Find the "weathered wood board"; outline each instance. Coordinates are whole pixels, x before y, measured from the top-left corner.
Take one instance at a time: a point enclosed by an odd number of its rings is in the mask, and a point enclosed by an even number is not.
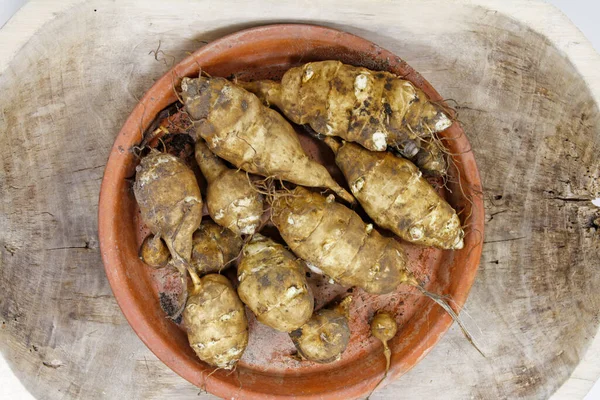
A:
[[[173,2],[147,1],[110,2],[94,1],[31,2],[0,33],[0,47],[19,40],[24,44],[13,52],[0,51],[0,237],[0,350],[28,390],[39,399],[164,399],[194,398],[200,391],[169,370],[140,341],[125,320],[111,293],[99,254],[97,234],[97,204],[101,179],[112,142],[137,100],[168,67],[205,43],[240,28],[275,22],[313,22],[358,34],[397,54],[428,79],[443,96],[454,100],[482,173],[487,221],[484,250],[479,273],[466,307],[467,321],[488,356],[482,359],[454,326],[439,344],[415,369],[373,395],[373,399],[424,398],[464,399],[547,398],[571,375],[596,335],[600,321],[600,211],[590,200],[600,196],[600,116],[598,105],[600,78],[588,72],[600,68],[600,57],[586,44],[560,42],[560,36],[580,38],[564,18],[546,4],[522,2],[521,20],[475,2],[312,1],[280,2],[268,0],[227,2],[182,0]],[[557,23],[546,31],[559,38],[553,41],[522,22],[530,18]],[[586,360],[585,376],[590,386],[600,374],[600,367]],[[564,392],[562,397],[582,398],[586,385]],[[150,53],[160,43],[163,52],[158,63]],[[27,40],[13,36],[22,30]]]

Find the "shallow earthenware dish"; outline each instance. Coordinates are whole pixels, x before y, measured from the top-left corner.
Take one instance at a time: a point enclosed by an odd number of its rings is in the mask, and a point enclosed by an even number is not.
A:
[[[396,292],[385,296],[371,296],[355,290],[350,320],[353,337],[341,360],[325,365],[297,361],[289,356],[294,348],[288,336],[261,325],[250,315],[250,343],[235,372],[217,371],[208,377],[213,370],[197,358],[188,344],[184,330],[166,317],[160,305],[156,273],[138,259],[138,248],[144,232],[128,178],[133,176],[138,161],[131,150],[161,110],[177,101],[175,91],[182,77],[198,75],[200,67],[210,75],[242,79],[279,78],[289,67],[310,61],[333,59],[378,70],[385,70],[405,77],[436,101],[443,99],[428,82],[399,57],[360,37],[320,26],[287,24],[263,26],[234,33],[206,45],[176,65],[150,88],[133,111],[117,136],[106,167],[101,189],[99,209],[99,234],[102,257],[112,290],[129,323],[142,340],[165,364],[190,382],[224,398],[255,399],[348,399],[363,396],[375,387],[383,375],[385,365],[381,345],[369,335],[369,320],[377,309],[382,308],[394,313],[400,325],[399,333],[390,343],[393,355],[388,381],[406,372],[427,354],[449,328],[453,321],[442,309],[410,288],[401,286]],[[455,309],[464,304],[475,277],[482,251],[484,212],[479,174],[468,140],[459,124],[455,123],[443,133],[455,166],[450,170],[451,182],[444,196],[460,212],[466,227],[465,246],[461,251],[445,251],[406,245],[412,268],[430,291],[449,296]],[[331,155],[311,139],[301,135],[302,143],[310,156],[323,163],[336,175]],[[345,290],[313,279],[317,307]]]

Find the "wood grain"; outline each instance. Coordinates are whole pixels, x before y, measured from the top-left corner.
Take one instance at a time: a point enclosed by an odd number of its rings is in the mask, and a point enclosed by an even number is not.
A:
[[[486,197],[486,236],[481,268],[466,307],[467,321],[488,356],[483,360],[454,327],[425,359],[406,375],[373,395],[373,399],[422,398],[464,399],[547,398],[572,374],[597,332],[600,322],[599,211],[589,200],[600,196],[598,83],[588,84],[579,73],[586,67],[574,66],[558,44],[507,15],[471,3],[427,1],[408,7],[402,2],[347,1],[342,4],[301,1],[293,5],[267,0],[229,3],[180,1],[165,4],[159,1],[114,3],[95,1],[69,6],[50,18],[7,61],[0,77],[0,163],[0,319],[0,350],[22,382],[36,397],[45,399],[190,398],[200,392],[155,359],[129,327],[110,292],[99,255],[97,233],[97,202],[103,170],[113,139],[140,96],[175,61],[213,39],[242,28],[269,22],[309,21],[353,32],[394,52],[423,74],[445,98],[453,98],[478,161]],[[39,7],[60,9],[61,2],[43,6],[33,1],[19,15]],[[160,42],[162,51],[157,62],[151,52]],[[423,24],[423,19],[444,22]],[[582,398],[583,388],[573,398]]]

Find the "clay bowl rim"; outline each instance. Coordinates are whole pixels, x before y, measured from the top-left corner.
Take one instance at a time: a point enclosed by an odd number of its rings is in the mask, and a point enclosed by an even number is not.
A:
[[[177,100],[172,85],[178,84],[181,77],[197,75],[199,68],[198,59],[209,57],[218,58],[219,53],[226,52],[239,43],[260,40],[264,37],[294,39],[317,39],[333,35],[338,43],[350,44],[352,49],[371,55],[375,54],[389,66],[389,70],[401,71],[404,77],[419,87],[432,99],[441,102],[442,98],[426,80],[398,57],[367,40],[349,33],[317,25],[303,24],[274,24],[254,27],[229,34],[202,47],[170,69],[147,91],[129,116],[116,138],[107,163],[100,191],[98,216],[100,249],[107,276],[117,302],[131,327],[151,351],[170,368],[191,383],[197,385],[197,373],[190,362],[158,335],[150,319],[145,317],[143,308],[137,303],[135,293],[125,282],[126,269],[117,240],[119,236],[116,221],[118,217],[115,212],[124,193],[124,179],[131,170],[133,159],[130,148],[141,140],[141,135],[160,111]],[[470,249],[460,281],[454,282],[453,299],[458,309],[463,306],[474,281],[482,252],[484,220],[483,200],[480,194],[481,182],[473,153],[460,154],[461,163],[465,165],[463,178],[478,195],[472,196],[472,213],[470,221],[473,230],[479,231],[478,242]],[[388,377],[388,381],[406,372],[420,361],[437,343],[453,322],[450,316],[444,313],[437,313],[434,321],[430,321],[428,332],[402,359],[393,361]],[[379,382],[379,377],[370,377],[361,384],[341,387],[325,393],[293,394],[293,398],[312,399],[327,397],[344,399],[357,397],[369,392]],[[243,390],[224,381],[217,381],[208,389],[215,395],[226,397],[243,394],[245,398],[263,398],[282,399],[288,396]],[[445,134],[457,138],[453,145],[468,149],[468,143],[461,126],[455,122]]]

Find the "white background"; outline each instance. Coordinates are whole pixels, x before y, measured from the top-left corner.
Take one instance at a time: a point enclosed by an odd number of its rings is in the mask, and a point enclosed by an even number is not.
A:
[[[591,42],[596,50],[600,52],[600,23],[598,23],[598,12],[600,11],[596,4],[596,0],[548,0],[549,3],[553,4],[563,11],[583,33]],[[0,354],[0,399],[29,400],[34,400],[16,378]],[[2,27],[10,18],[27,0],[0,0],[0,27]],[[600,400],[600,379],[585,398],[585,400]]]

